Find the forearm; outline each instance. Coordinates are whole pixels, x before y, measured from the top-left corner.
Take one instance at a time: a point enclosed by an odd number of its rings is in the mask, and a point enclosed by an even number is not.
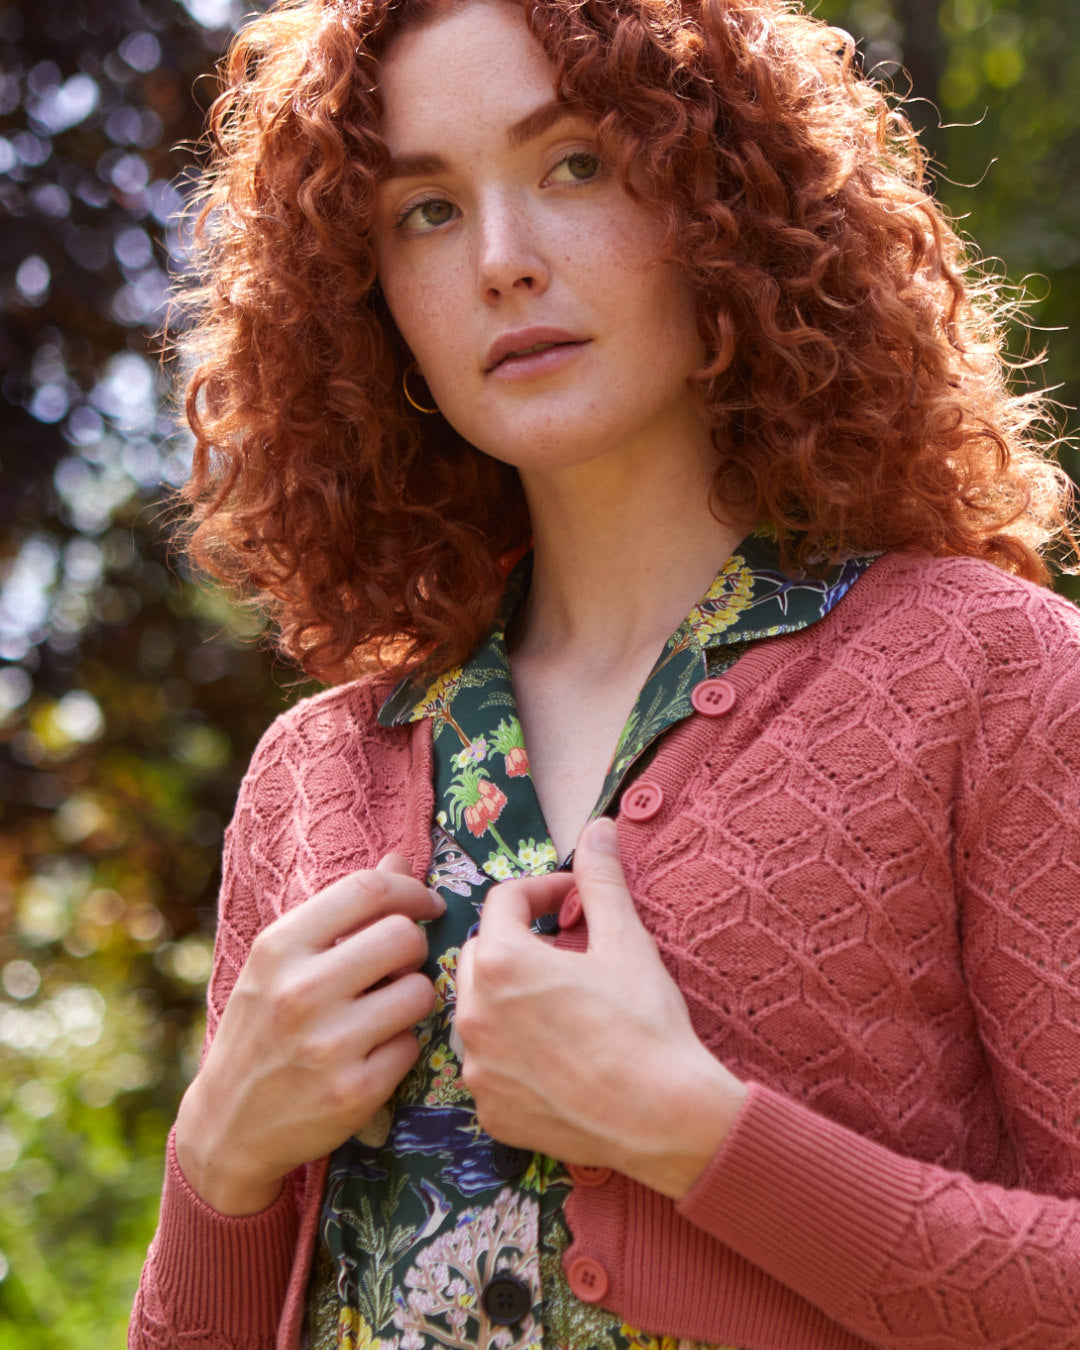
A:
[[[898,1155],[775,1093],[754,1086],[728,1139],[678,1208],[681,1214],[810,1302],[847,1329],[879,1346],[898,1347],[917,1343],[926,1350],[963,1350],[1020,1344],[1055,1350],[1080,1346],[1080,1201],[1000,1187]]]
[[[205,1350],[260,1350],[274,1346],[298,1237],[297,1209],[290,1181],[274,1205],[260,1213],[241,1217],[218,1214],[191,1189],[178,1164],[173,1140],[170,1136],[159,1226],[145,1265],[129,1329],[129,1350],[159,1350],[197,1342]]]
[[[612,1165],[626,1175],[679,1203],[702,1177],[731,1132],[749,1089],[699,1045],[682,1047],[682,1055],[673,1054],[632,1094],[637,1102],[648,1107],[644,1112],[620,1111],[620,1131],[613,1142]],[[673,1112],[659,1112],[652,1108],[658,1100],[675,1104]]]
[[[191,1085],[182,1100],[173,1134],[173,1152],[180,1171],[188,1186],[211,1208],[224,1216],[243,1216],[254,1215],[272,1206],[282,1193],[284,1177],[261,1174],[227,1148],[228,1132],[221,1139],[220,1114],[206,1108],[200,1075]]]

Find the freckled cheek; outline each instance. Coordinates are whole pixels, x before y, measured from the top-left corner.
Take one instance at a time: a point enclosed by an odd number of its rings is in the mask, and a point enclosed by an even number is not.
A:
[[[428,281],[421,277],[411,279],[405,284],[383,286],[390,311],[404,340],[425,373],[429,367],[437,366],[447,352],[448,338],[454,327],[454,315],[443,288],[434,281]]]

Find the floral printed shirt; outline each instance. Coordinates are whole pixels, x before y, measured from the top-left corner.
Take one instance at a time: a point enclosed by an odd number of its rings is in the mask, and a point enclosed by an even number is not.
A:
[[[428,925],[429,957],[425,970],[437,987],[437,1009],[420,1030],[421,1057],[384,1109],[331,1157],[305,1321],[305,1350],[439,1350],[439,1346],[473,1350],[694,1350],[688,1343],[645,1334],[598,1305],[583,1303],[571,1293],[559,1259],[571,1239],[561,1213],[571,1180],[558,1160],[502,1146],[482,1132],[461,1073],[453,1032],[456,964],[463,942],[475,931],[485,895],[495,881],[553,870],[559,865],[532,782],[506,652],[505,629],[527,592],[532,560],[526,557],[509,579],[499,620],[469,661],[421,688],[406,679],[390,696],[378,715],[382,725],[403,725],[426,717],[433,720],[436,813],[432,829],[433,859],[427,883],[445,896],[448,912]],[[643,764],[663,733],[692,712],[691,695],[696,684],[729,668],[749,643],[805,628],[828,613],[872,562],[872,556],[849,558],[818,579],[780,572],[769,536],[760,530],[743,541],[660,653],[623,730],[592,815],[613,810],[622,787]]]

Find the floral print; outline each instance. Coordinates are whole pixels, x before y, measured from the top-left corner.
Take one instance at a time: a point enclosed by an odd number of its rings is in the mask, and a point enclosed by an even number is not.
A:
[[[428,883],[447,899],[447,912],[426,926],[430,953],[424,968],[436,987],[436,1009],[419,1030],[420,1058],[384,1108],[332,1156],[306,1310],[304,1350],[439,1350],[440,1346],[508,1350],[711,1350],[629,1327],[612,1311],[580,1302],[570,1290],[560,1259],[570,1240],[562,1212],[571,1181],[557,1160],[523,1154],[510,1177],[494,1142],[481,1130],[461,1070],[454,1030],[457,961],[463,944],[475,930],[486,892],[493,882],[552,871],[560,864],[534,792],[503,634],[528,589],[531,559],[525,558],[508,580],[501,617],[471,660],[420,688],[404,680],[385,703],[378,718],[386,726],[432,719],[436,805]],[[623,786],[661,735],[692,711],[691,695],[699,681],[727,670],[750,642],[805,627],[828,613],[873,559],[853,558],[835,565],[821,579],[785,576],[766,532],[745,539],[659,654],[620,737],[593,814],[611,811]],[[518,1280],[532,1302],[517,1323],[501,1327],[484,1310],[484,1289],[495,1274]]]
[[[522,727],[517,716],[501,720],[492,737],[493,748],[504,756],[504,766],[507,777],[519,777],[527,773],[529,769],[528,758],[525,750]]]
[[[686,621],[686,627],[693,643],[702,648],[729,629],[752,604],[754,593],[753,574],[745,565],[741,555],[733,555],[715,579],[707,593],[691,612]]]
[[[508,1274],[538,1289],[538,1257],[535,1239],[538,1203],[506,1186],[491,1204],[461,1214],[455,1226],[422,1249],[415,1263],[404,1275],[404,1288],[397,1293],[393,1325],[405,1333],[400,1343],[401,1350],[423,1350],[429,1343],[465,1350],[523,1350],[540,1344],[535,1315],[529,1311],[513,1329],[495,1324],[484,1314],[477,1292],[486,1286],[491,1276]]]
[[[447,890],[458,896],[468,897],[475,886],[484,884],[484,875],[474,864],[468,854],[464,853],[444,828],[445,819],[437,824],[432,834],[433,858],[428,880],[429,885]]]
[[[454,758],[460,766],[451,781],[448,797],[451,818],[457,828],[463,821],[470,833],[479,838],[488,830],[501,845],[502,841],[494,826],[507,802],[506,794],[498,788],[472,758],[472,753],[476,746],[482,746],[484,742],[478,742]],[[461,756],[467,753],[469,757],[462,762]]]

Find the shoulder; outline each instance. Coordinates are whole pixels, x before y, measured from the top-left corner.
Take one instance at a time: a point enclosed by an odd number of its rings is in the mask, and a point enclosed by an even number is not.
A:
[[[230,832],[235,866],[249,875],[265,923],[349,872],[373,865],[408,834],[417,799],[413,728],[380,728],[377,713],[391,685],[384,679],[367,678],[332,688],[298,703],[278,717],[260,740],[242,783]]]
[[[384,677],[364,677],[303,699],[277,717],[260,739],[253,755],[241,789],[241,798],[258,799],[264,810],[297,798],[325,797],[346,784],[354,793],[373,774],[380,779],[401,768],[409,753],[409,730],[379,727],[377,711],[392,688],[393,681]]]
[[[1068,599],[977,559],[936,557],[903,551],[883,556],[870,567],[835,612],[839,627],[851,641],[868,643],[901,661],[931,647],[971,674],[1006,668],[1014,678],[1067,673],[1066,667],[1075,667],[1080,649],[1080,610]]]
[[[378,729],[376,719],[380,707],[396,683],[390,676],[368,676],[329,688],[300,700],[276,718],[270,730],[277,729],[287,734],[320,737],[333,734],[347,728]]]
[[[968,740],[992,723],[1006,726],[1010,740],[1037,724],[1070,745],[1080,745],[1080,610],[1067,599],[980,561],[897,552],[878,558],[825,617],[801,633],[777,639],[777,648],[751,657],[745,677],[782,701],[801,700],[833,717],[842,709],[923,740],[954,734]]]
[[[388,677],[369,676],[330,688],[304,698],[277,716],[260,740],[253,757],[253,764],[287,747],[295,754],[315,755],[328,746],[340,750],[344,743],[355,745],[356,739],[392,744],[400,740],[400,736],[379,726],[377,720],[379,708],[394,686]]]
[[[947,617],[966,615],[974,611],[983,612],[1009,610],[1030,615],[1033,620],[1063,627],[1080,636],[1080,613],[1075,604],[1047,588],[1013,575],[983,560],[964,557],[936,557],[914,552],[897,552],[884,555],[872,564],[856,588],[891,608],[924,606]]]

